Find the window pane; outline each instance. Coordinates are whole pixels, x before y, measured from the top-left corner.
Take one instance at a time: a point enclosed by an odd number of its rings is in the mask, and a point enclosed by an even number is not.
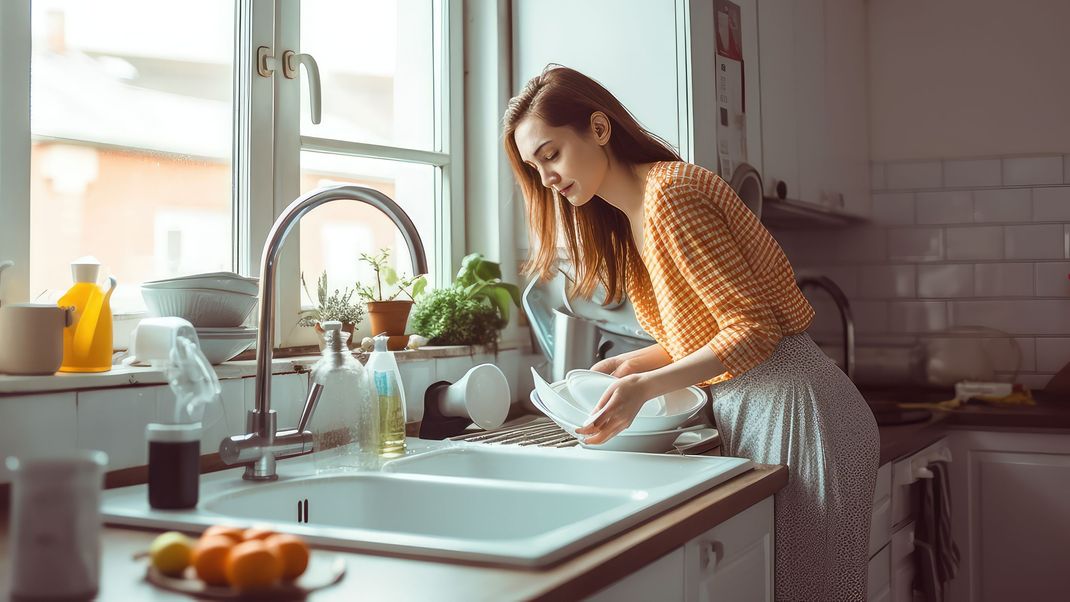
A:
[[[180,3],[148,3],[136,0],[34,0],[31,81],[31,295],[50,290],[45,299],[59,294],[71,286],[70,260],[91,253],[103,263],[101,277],[114,273],[120,285],[111,299],[116,313],[144,309],[137,284],[147,280],[199,272],[231,269],[232,207],[231,197],[232,73],[235,28],[233,3],[216,0],[190,0]]]
[[[301,4],[301,51],[312,55],[317,61],[321,77],[322,120],[320,125],[311,124],[308,101],[307,85],[302,74],[302,135],[427,150],[434,150],[434,65],[433,0],[304,0]]]
[[[400,274],[413,274],[413,267],[403,235],[381,211],[362,203],[341,201],[324,205],[312,211],[300,221],[300,265],[311,293],[315,294],[315,280],[326,269],[330,290],[351,287],[357,282],[369,284],[374,281],[374,272],[359,259],[361,253],[373,254],[382,248],[391,248],[390,263]],[[355,184],[376,189],[397,202],[413,221],[420,235],[430,265],[432,251],[435,247],[435,167],[431,166],[317,153],[302,152],[302,194],[324,186],[342,184]],[[307,308],[316,302],[302,291],[302,305]]]

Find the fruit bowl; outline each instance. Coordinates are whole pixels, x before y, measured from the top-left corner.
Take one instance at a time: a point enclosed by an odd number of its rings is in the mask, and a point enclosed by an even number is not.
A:
[[[341,581],[346,572],[346,561],[337,554],[326,554],[316,551],[310,556],[308,568],[302,576],[291,582],[281,582],[271,587],[249,591],[241,591],[229,586],[217,586],[209,585],[199,579],[192,567],[187,568],[181,576],[169,576],[162,573],[150,564],[146,573],[146,580],[161,589],[187,594],[200,599],[231,600],[238,599],[275,600],[298,600],[306,598],[309,593],[331,586]]]

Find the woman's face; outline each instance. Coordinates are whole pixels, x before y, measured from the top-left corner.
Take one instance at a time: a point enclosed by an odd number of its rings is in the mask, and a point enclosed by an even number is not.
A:
[[[523,161],[538,171],[543,186],[553,189],[575,206],[582,206],[598,193],[609,167],[609,161],[605,146],[609,139],[609,124],[604,114],[594,113],[589,129],[581,132],[567,126],[557,127],[550,126],[541,119],[530,115],[520,120],[514,132],[514,139]]]

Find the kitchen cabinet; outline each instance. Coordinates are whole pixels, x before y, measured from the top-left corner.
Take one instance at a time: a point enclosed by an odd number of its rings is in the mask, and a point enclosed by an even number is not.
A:
[[[773,600],[774,590],[773,572],[774,552],[774,498],[771,496],[681,546],[639,571],[598,592],[587,600],[617,602],[659,600],[666,601],[675,600],[696,601],[729,600],[745,602]]]
[[[1064,600],[1070,588],[1070,573],[1066,568],[1067,544],[1070,540],[1070,514],[1067,510],[1067,501],[1070,497],[1070,436],[1065,432],[1025,432],[957,430],[950,433],[951,448],[956,460],[952,465],[953,535],[962,556],[958,574],[951,584],[949,600],[953,602],[1011,600]]]
[[[77,450],[76,435],[76,394],[72,392],[54,393],[0,397],[0,458],[33,454],[63,452]],[[4,463],[0,463],[0,483],[11,482],[12,475]]]
[[[794,2],[758,2],[761,107],[762,173],[766,195],[773,196],[777,181],[785,182],[788,198],[840,208],[852,213],[865,215],[870,212],[868,112],[866,49],[866,6],[861,0],[798,0]]]

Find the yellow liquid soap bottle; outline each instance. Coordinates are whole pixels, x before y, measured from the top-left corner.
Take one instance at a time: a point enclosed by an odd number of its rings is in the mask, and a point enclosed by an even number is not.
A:
[[[387,349],[388,335],[374,336],[374,349],[369,356],[365,369],[370,372],[373,392],[378,398],[379,422],[378,426],[379,448],[379,455],[383,457],[394,457],[404,455],[406,447],[405,437],[406,415],[405,395],[398,367],[394,356]]]
[[[75,283],[57,303],[60,307],[74,307],[73,323],[64,329],[63,361],[59,371],[68,372],[108,372],[112,367],[113,344],[112,315],[110,305],[110,297],[116,286],[116,279],[109,276],[109,286],[106,291],[96,284],[100,266],[99,261],[89,255],[76,260],[71,264],[72,274]]]

